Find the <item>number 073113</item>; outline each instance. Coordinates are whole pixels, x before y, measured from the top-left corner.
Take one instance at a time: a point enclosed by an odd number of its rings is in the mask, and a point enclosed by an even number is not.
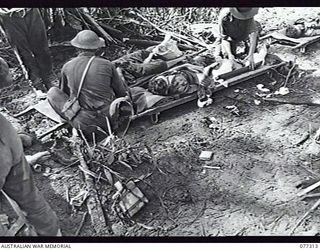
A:
[[[315,249],[319,248],[318,244],[312,243],[302,243],[304,244],[300,244],[300,248],[303,249]]]

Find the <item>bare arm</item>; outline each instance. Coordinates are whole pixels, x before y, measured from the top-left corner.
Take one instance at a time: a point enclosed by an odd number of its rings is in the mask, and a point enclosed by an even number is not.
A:
[[[226,53],[227,53],[228,59],[234,60],[234,56],[231,51],[231,47],[230,42],[226,40],[222,40],[222,42],[221,43]]]
[[[168,61],[166,61],[167,67],[168,69],[172,67],[178,63],[184,61],[186,58],[186,56],[183,56],[179,57],[179,58]]]
[[[250,45],[250,47],[248,55],[244,60],[249,62],[249,65],[250,69],[254,70],[254,60],[253,55],[255,51],[257,46],[257,42],[258,32],[254,32],[249,35]]]
[[[123,82],[126,82],[124,77],[123,74],[122,69],[119,67],[117,67],[116,70],[120,78]]]
[[[256,49],[257,45],[258,32],[254,32],[250,34],[249,37],[250,43],[250,47],[249,51],[248,56],[252,56],[254,53]]]

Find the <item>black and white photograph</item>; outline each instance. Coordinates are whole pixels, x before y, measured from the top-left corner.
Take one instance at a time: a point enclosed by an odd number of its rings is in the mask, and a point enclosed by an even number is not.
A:
[[[0,8],[0,236],[15,239],[26,237],[112,237],[193,237],[217,239],[229,236],[320,236],[320,7],[243,7],[103,7],[41,8]]]

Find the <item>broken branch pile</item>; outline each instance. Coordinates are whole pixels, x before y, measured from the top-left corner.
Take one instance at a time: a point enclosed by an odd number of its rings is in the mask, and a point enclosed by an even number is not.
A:
[[[91,217],[91,222],[95,229],[97,235],[108,235],[112,229],[108,224],[110,214],[106,213],[111,211],[104,206],[113,204],[113,210],[122,220],[136,213],[148,201],[140,190],[135,186],[134,182],[130,181],[132,173],[128,179],[119,173],[119,167],[122,166],[131,171],[149,157],[143,157],[143,153],[139,152],[122,139],[117,138],[112,135],[107,137],[106,139],[98,144],[94,142],[90,144],[83,135],[81,131],[73,130],[73,134],[71,141],[75,154],[79,160],[79,168],[83,174],[85,185],[77,196],[68,201],[74,207],[81,207],[86,201],[87,210]],[[79,234],[81,228],[85,220],[84,217],[76,233]],[[115,191],[112,197],[104,195],[107,188],[108,195]],[[125,215],[119,216],[119,212]],[[137,202],[138,207],[134,206]]]

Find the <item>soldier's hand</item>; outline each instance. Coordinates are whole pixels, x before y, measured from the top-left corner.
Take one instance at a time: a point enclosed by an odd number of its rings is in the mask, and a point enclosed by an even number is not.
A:
[[[254,70],[254,60],[253,55],[248,55],[244,60],[251,70]]]

